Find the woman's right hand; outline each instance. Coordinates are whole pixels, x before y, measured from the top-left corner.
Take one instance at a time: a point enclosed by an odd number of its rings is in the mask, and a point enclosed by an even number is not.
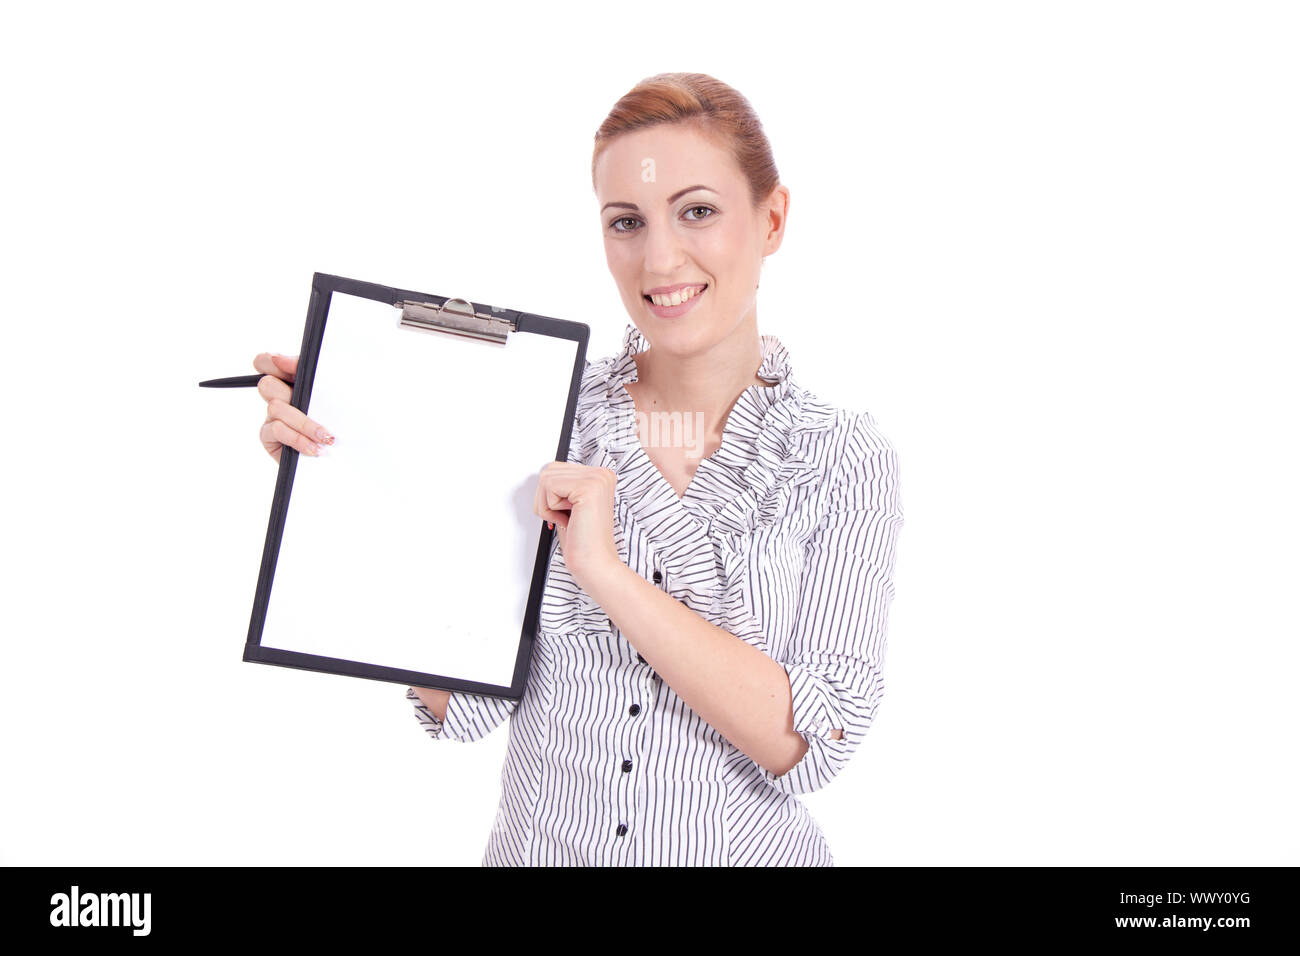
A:
[[[298,356],[288,356],[260,353],[254,360],[254,370],[265,373],[258,383],[258,392],[268,404],[266,421],[261,427],[259,436],[267,453],[278,463],[284,446],[290,446],[302,454],[319,455],[321,446],[334,444],[335,439],[329,431],[290,404],[298,360]]]

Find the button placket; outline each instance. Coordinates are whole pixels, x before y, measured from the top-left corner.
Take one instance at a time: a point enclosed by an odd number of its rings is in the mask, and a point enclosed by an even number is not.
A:
[[[632,841],[627,839],[628,832],[635,823],[644,798],[643,787],[632,773],[637,761],[643,756],[647,745],[648,726],[644,720],[631,720],[641,713],[641,704],[634,701],[627,708],[628,721],[617,734],[617,744],[628,756],[616,757],[619,771],[614,787],[615,819],[614,839],[607,858],[622,865],[634,865],[637,852]],[[645,691],[629,685],[627,695],[634,698],[643,695]]]
[[[632,767],[632,760],[624,759],[621,763],[621,771],[616,787],[619,824],[616,829],[616,837],[624,837],[628,830],[628,821],[632,816],[633,795],[629,786],[632,782],[629,775]],[[627,844],[620,840],[614,849],[621,857],[630,852]]]
[[[653,570],[651,579],[654,584],[658,586],[662,586],[663,578],[662,572],[657,569]],[[644,657],[638,651],[637,658],[640,663],[647,663]]]

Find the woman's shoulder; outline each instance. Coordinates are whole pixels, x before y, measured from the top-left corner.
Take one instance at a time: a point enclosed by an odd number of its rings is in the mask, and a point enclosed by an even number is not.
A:
[[[873,461],[896,456],[894,446],[875,416],[865,409],[837,405],[823,399],[808,389],[793,384],[789,394],[793,410],[791,449],[818,467],[827,478]]]
[[[865,409],[833,405],[802,389],[799,415],[794,429],[795,437],[791,444],[792,454],[802,460],[803,477],[798,480],[817,490],[813,497],[820,519],[849,510],[858,510],[865,506],[902,515],[898,495],[898,464],[894,446],[873,414]]]

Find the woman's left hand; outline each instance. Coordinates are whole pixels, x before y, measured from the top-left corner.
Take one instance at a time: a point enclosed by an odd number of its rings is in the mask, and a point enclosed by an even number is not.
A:
[[[542,467],[535,496],[534,510],[542,519],[555,524],[566,566],[581,587],[585,575],[596,572],[611,562],[621,563],[614,535],[614,504],[617,478],[613,470],[553,460]]]

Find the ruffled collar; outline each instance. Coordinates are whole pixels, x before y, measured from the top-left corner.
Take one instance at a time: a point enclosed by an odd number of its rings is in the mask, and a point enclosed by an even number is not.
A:
[[[829,426],[835,412],[795,383],[788,351],[774,335],[760,335],[762,357],[757,376],[775,385],[750,385],[739,395],[724,425],[720,447],[699,462],[694,478],[680,500],[640,446],[634,399],[623,386],[639,379],[635,356],[651,346],[634,324],[629,323],[624,333],[622,350],[610,360],[605,376],[606,391],[601,429],[602,462],[620,475],[616,495],[627,499],[642,516],[688,512],[704,531],[727,530],[737,534],[777,515],[773,491],[778,484],[816,480],[802,454],[803,432]]]

